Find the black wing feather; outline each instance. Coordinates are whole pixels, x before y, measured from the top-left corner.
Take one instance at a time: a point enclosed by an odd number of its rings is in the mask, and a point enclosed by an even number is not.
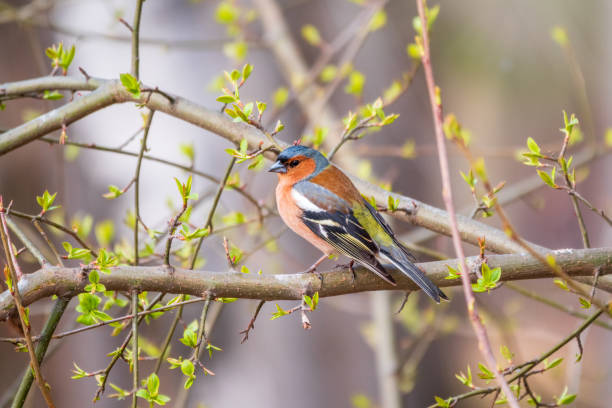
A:
[[[334,247],[337,251],[359,262],[391,284],[396,285],[395,281],[392,276],[388,273],[376,258],[379,249],[365,229],[360,224],[351,212],[345,214],[339,211],[330,212],[328,211],[304,211],[302,215],[302,219],[305,224],[311,231]]]

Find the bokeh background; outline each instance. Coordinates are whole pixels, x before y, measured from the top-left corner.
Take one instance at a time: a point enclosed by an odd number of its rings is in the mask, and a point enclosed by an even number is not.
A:
[[[439,2],[441,10],[432,32],[432,60],[446,113],[453,112],[471,133],[473,152],[484,157],[492,180],[512,184],[534,176],[534,169],[520,164],[515,157],[530,136],[552,153],[561,145],[562,110],[578,114],[584,140],[571,147],[572,154],[592,147],[602,154],[579,172],[579,191],[601,209],[612,210],[612,162],[604,144],[605,131],[611,126],[612,4],[606,0],[582,2],[564,0],[496,2],[471,0]],[[480,358],[460,290],[449,290],[452,302],[438,307],[416,293],[400,316],[392,314],[403,296],[360,294],[322,300],[312,317],[313,329],[305,333],[296,315],[270,321],[274,305],[266,304],[247,343],[241,345],[238,332],[246,326],[257,302],[241,300],[222,309],[211,336],[212,343],[224,349],[203,362],[217,375],[197,378],[184,407],[357,407],[382,406],[377,370],[385,349],[385,320],[392,321],[395,336],[394,367],[401,389],[403,407],[423,407],[433,403],[434,394],[445,398],[468,390],[454,376],[469,364],[475,376]],[[218,111],[216,80],[222,72],[250,63],[256,68],[241,92],[242,100],[264,100],[272,107],[276,90],[288,86],[288,74],[271,48],[279,39],[265,34],[274,27],[260,23],[267,2],[146,1],[141,24],[141,80]],[[53,44],[76,45],[76,56],[68,74],[78,76],[77,66],[98,78],[116,78],[130,68],[129,33],[117,18],[132,19],[134,2],[108,1],[33,0],[0,2],[0,84],[48,74],[51,66],[43,51]],[[102,197],[109,184],[124,186],[132,176],[136,159],[85,149],[75,151],[37,141],[0,158],[0,194],[22,211],[37,213],[35,196],[46,190],[57,191],[66,223],[91,214],[94,225],[107,219],[115,222],[115,244],[131,234],[123,222],[132,206],[131,193],[110,202]],[[391,183],[393,190],[437,206],[443,206],[430,109],[423,74],[419,69],[409,90],[386,111],[402,115],[395,123],[343,148],[343,157],[361,177]],[[366,77],[361,99],[345,93],[343,80],[320,116],[343,117],[361,102],[371,102],[413,65],[405,47],[414,40],[415,3],[393,0],[384,5],[386,24],[367,36],[351,64]],[[552,346],[579,324],[579,320],[503,288],[478,297],[496,352],[503,343],[515,353],[514,362],[528,361]],[[575,343],[557,353],[566,361],[547,375],[532,379],[533,387],[547,399],[560,394],[566,384],[579,395],[574,407],[606,407],[612,399],[611,331],[594,325],[582,338],[585,349],[583,360],[575,364]],[[108,327],[69,337],[57,343],[43,367],[59,407],[89,406],[96,389],[94,379],[70,380],[73,361],[88,372],[106,367],[107,354],[120,344],[124,336],[111,337]],[[542,187],[506,206],[517,229],[529,240],[549,248],[583,247],[569,198],[561,192]],[[180,145],[193,145],[195,169],[220,177],[229,159],[223,151],[230,143],[201,129],[162,114],[155,115],[149,138],[150,154],[189,165]],[[372,5],[367,2],[294,0],[277,2],[297,48],[309,66],[316,63],[323,50],[306,42],[301,33],[304,24],[314,25],[329,44]],[[138,107],[126,104],[106,108],[67,128],[69,140],[117,147],[143,124]],[[163,228],[179,201],[173,176],[185,180],[187,174],[167,166],[145,161],[142,168],[141,211],[144,221]],[[271,274],[302,271],[320,254],[290,231],[246,260],[249,268]],[[8,129],[63,102],[10,101],[0,115],[0,129]],[[260,232],[244,225],[226,236],[247,252],[284,230],[279,218],[271,217]],[[0,342],[0,390],[8,390],[26,365],[27,354],[16,354],[10,344]],[[278,137],[289,142],[312,133],[313,126],[297,103],[290,103],[279,116],[287,128]],[[272,206],[275,178],[264,172],[254,174],[243,165],[238,167],[248,192]],[[230,54],[237,34],[218,22],[219,8],[231,4],[245,21],[237,32],[249,48],[242,62]],[[456,205],[461,208],[474,203],[458,172],[468,165],[456,149],[450,150]],[[527,281],[520,285],[578,310],[578,300],[547,281]],[[206,239],[202,254],[208,270],[227,271],[221,236]],[[597,216],[583,210],[593,247],[612,245],[612,231]],[[224,193],[216,222],[235,210],[253,218],[254,208],[233,191]],[[165,367],[161,370],[161,392],[174,397],[169,406],[178,406],[176,395],[182,388],[182,375]],[[171,314],[144,328],[144,337],[156,346],[164,340]],[[121,361],[111,374],[110,382],[129,389],[132,377]],[[424,244],[453,257],[449,239],[439,236]],[[42,302],[31,308],[35,327],[41,326],[51,302]],[[550,35],[555,26],[566,31],[570,45],[562,48]],[[206,195],[215,185],[196,177],[193,190]],[[183,320],[186,325],[199,316],[200,306],[187,306]],[[60,330],[74,327],[74,304],[60,324]],[[121,407],[128,403],[103,397],[96,407]],[[489,398],[463,401],[461,407],[490,406]],[[402,157],[396,153],[414,141],[416,157]],[[210,204],[206,199],[191,218],[203,220]],[[175,340],[170,354],[187,356],[188,350]],[[28,407],[43,406],[34,386]],[[415,229],[408,224],[393,223],[399,233]],[[3,324],[0,336],[15,336],[15,332]],[[328,139],[338,138],[338,129],[331,127]],[[138,151],[137,137],[125,149]],[[153,363],[145,362],[142,374],[151,371]],[[23,265],[28,271],[37,269],[33,263]]]

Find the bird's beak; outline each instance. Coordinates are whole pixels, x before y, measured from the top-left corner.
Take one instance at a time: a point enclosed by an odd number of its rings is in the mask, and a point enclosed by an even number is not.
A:
[[[273,164],[268,170],[269,172],[282,173],[286,173],[287,171],[286,167],[279,161],[277,159],[277,161],[273,163]]]

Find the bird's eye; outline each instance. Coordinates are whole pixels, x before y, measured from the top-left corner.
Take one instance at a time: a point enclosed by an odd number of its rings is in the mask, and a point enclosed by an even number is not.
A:
[[[290,162],[289,165],[290,167],[294,167],[298,165],[299,164],[299,160],[294,160]]]

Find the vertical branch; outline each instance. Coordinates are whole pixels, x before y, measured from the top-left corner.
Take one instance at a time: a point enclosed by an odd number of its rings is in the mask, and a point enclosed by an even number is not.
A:
[[[137,391],[139,387],[138,355],[138,325],[139,321],[138,316],[138,291],[133,289],[132,294],[132,353],[133,375],[133,388],[132,401],[131,408],[137,408]]]
[[[144,0],[136,0],[136,6],[132,28],[132,53],[131,68],[131,72],[134,77],[138,79],[139,77],[139,32],[142,9],[143,4]]]
[[[210,294],[206,294],[205,297],[206,299],[201,313],[200,322],[200,328],[199,326],[200,331],[199,336],[196,347],[193,354],[192,358],[198,362],[201,354],[201,350],[203,343],[208,343],[208,339],[205,327],[206,323],[206,319],[211,301],[211,297]]]
[[[141,166],[144,154],[146,150],[148,135],[155,110],[150,110],[147,116],[144,127],[144,133],[141,147],[138,158],[134,179],[135,197],[134,195],[135,209],[134,241],[134,263],[137,267],[139,263],[139,225],[141,221],[140,215],[139,200],[140,174]]]
[[[478,313],[472,289],[467,266],[459,232],[452,196],[449,168],[443,129],[442,106],[440,100],[439,89],[436,87],[431,64],[427,19],[425,13],[424,0],[417,0],[417,7],[421,22],[422,46],[422,59],[432,111],[443,187],[442,194],[446,209],[449,215],[454,249],[460,261],[462,284],[467,305],[468,312],[473,328],[478,339],[479,348],[488,365],[495,373],[495,377],[509,404],[513,408],[519,408],[518,401],[503,376],[497,369],[497,362],[491,348],[486,330]]]
[[[0,232],[10,275],[12,281],[9,285],[9,289],[14,298],[26,342],[32,368],[35,378],[48,407],[53,408],[55,407],[52,401],[50,393],[42,376],[31,337],[29,321],[24,308],[18,286],[18,273],[17,268],[19,268],[12,252],[10,239],[7,226],[4,209],[2,203],[2,199],[0,196],[0,212],[1,224]]]

